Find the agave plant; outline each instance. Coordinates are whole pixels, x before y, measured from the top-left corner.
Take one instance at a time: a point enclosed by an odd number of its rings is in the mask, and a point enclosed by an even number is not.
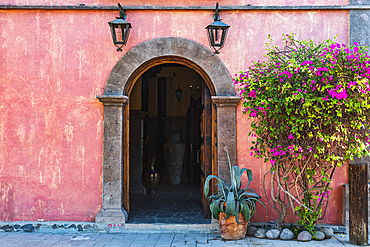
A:
[[[219,213],[221,212],[226,214],[226,220],[232,215],[236,217],[236,222],[240,225],[239,218],[239,214],[240,212],[248,223],[251,217],[255,213],[255,209],[256,201],[260,203],[267,209],[265,205],[260,201],[261,197],[253,190],[247,188],[253,179],[252,170],[245,168],[240,169],[237,165],[232,167],[229,156],[227,148],[225,147],[228,157],[231,180],[231,185],[226,184],[222,179],[214,175],[209,175],[205,181],[204,190],[204,194],[208,199],[210,204],[210,208],[213,218],[219,220]],[[209,190],[209,183],[213,178],[219,181],[217,184],[220,189],[210,196],[208,196]],[[248,181],[246,186],[243,190],[241,187],[241,178],[244,172],[246,172]]]

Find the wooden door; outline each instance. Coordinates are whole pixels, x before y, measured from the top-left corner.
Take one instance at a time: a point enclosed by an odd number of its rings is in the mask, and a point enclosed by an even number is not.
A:
[[[201,117],[201,122],[200,126],[201,134],[200,164],[201,170],[201,180],[200,189],[205,218],[210,218],[211,216],[209,208],[209,204],[207,199],[204,195],[203,190],[204,192],[204,184],[206,179],[208,175],[211,175],[212,171],[212,110],[213,106],[210,92],[208,88],[205,83],[203,83],[202,92],[202,97],[203,111]],[[210,193],[213,193],[213,187],[211,184],[210,189]]]

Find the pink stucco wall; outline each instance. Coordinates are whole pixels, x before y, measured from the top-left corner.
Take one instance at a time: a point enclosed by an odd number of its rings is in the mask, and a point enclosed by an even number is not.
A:
[[[230,6],[237,5],[271,5],[309,5],[345,5],[349,3],[349,0],[218,0],[217,2],[221,5],[226,5]],[[19,5],[77,5],[81,4],[92,5],[117,5],[117,1],[109,0],[87,0],[83,1],[69,0],[58,1],[52,0],[31,0],[33,1],[25,0],[0,0],[0,5],[6,5],[10,4],[14,5],[18,4]],[[126,0],[124,1],[120,1],[123,6],[127,6],[134,5],[132,6],[151,5],[176,6],[210,6],[215,5],[216,1],[202,0],[149,0],[145,1],[131,0]]]
[[[0,209],[0,221],[33,220],[60,220],[93,221],[96,214],[101,208],[102,146],[103,107],[94,96],[103,94],[106,81],[114,65],[128,49],[146,40],[158,37],[173,36],[190,39],[209,47],[204,28],[212,22],[212,11],[127,11],[128,19],[133,25],[128,45],[121,54],[112,43],[107,22],[113,20],[119,11],[26,11],[0,10]],[[232,75],[247,68],[253,60],[263,59],[266,36],[271,33],[277,41],[283,33],[295,32],[299,38],[311,38],[317,41],[338,35],[337,42],[348,43],[348,11],[222,11],[221,16],[223,21],[231,26],[226,44],[219,56]],[[261,177],[268,169],[268,165],[248,155],[251,139],[246,135],[249,131],[249,121],[238,106],[237,113],[238,165],[252,169],[256,177],[252,187],[262,194]],[[335,175],[332,206],[329,210],[326,222],[340,224],[342,212],[341,184],[348,181],[346,169],[342,169]],[[254,5],[287,5],[295,3],[301,5],[348,4],[348,1],[336,0],[328,1],[252,0],[248,2],[240,1],[219,1],[221,5],[244,5],[250,3]],[[214,5],[214,1],[158,1],[126,1],[124,5]],[[269,221],[274,219],[271,208],[268,215],[259,207],[261,213],[254,217],[253,221]],[[112,1],[84,1],[88,5],[117,5]],[[34,0],[31,4],[58,5],[56,1]],[[0,4],[30,4],[29,1],[0,1]],[[79,5],[74,0],[67,0],[62,4]]]

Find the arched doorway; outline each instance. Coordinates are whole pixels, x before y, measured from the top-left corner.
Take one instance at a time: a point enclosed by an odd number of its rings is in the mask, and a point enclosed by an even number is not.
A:
[[[211,51],[196,42],[185,39],[172,37],[166,37],[146,41],[134,47],[123,56],[113,69],[106,84],[104,95],[96,97],[103,103],[104,109],[103,160],[103,180],[102,199],[103,209],[97,214],[95,221],[99,223],[125,223],[129,209],[129,167],[130,163],[129,154],[129,138],[130,134],[129,125],[130,120],[128,95],[130,95],[135,83],[143,73],[149,69],[162,64],[178,64],[192,69],[203,79],[210,93],[211,98],[209,102],[211,115],[209,120],[212,127],[209,138],[209,150],[205,152],[209,159],[207,171],[210,174],[215,174],[229,181],[227,157],[223,147],[228,146],[231,161],[236,164],[236,112],[235,108],[241,97],[235,95],[235,91],[232,80],[225,66]]]
[[[209,89],[200,75],[188,67],[177,63],[163,63],[147,70],[136,82],[129,96],[130,120],[130,126],[129,203],[129,218],[128,223],[184,223],[188,224],[195,223],[210,223],[210,213],[207,200],[202,197],[205,177],[212,173],[212,136],[212,126],[215,131],[216,125],[212,125],[216,118],[212,115],[213,106]],[[152,162],[157,173],[159,185],[155,194],[149,193],[148,184],[149,180],[145,178]],[[165,146],[171,149],[171,153],[182,161],[174,161],[173,166],[166,164],[166,157]],[[174,139],[181,149],[177,149],[171,143]],[[214,167],[213,174],[217,172]]]

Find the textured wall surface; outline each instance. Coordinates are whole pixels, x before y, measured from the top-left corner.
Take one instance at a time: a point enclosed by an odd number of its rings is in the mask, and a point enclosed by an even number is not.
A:
[[[187,38],[208,47],[207,37],[204,28],[213,21],[211,11],[127,11],[128,19],[133,26],[127,47],[119,54],[112,43],[107,22],[118,16],[118,11],[26,11],[0,10],[0,209],[0,221],[31,220],[43,219],[47,221],[60,220],[93,221],[96,214],[102,207],[101,191],[103,136],[103,106],[94,96],[104,94],[105,84],[111,71],[120,58],[131,48],[148,39],[169,36]],[[231,76],[251,65],[252,60],[263,59],[265,42],[268,34],[273,35],[277,44],[281,44],[280,38],[283,33],[296,33],[298,38],[311,38],[316,41],[337,36],[337,42],[349,43],[349,11],[220,11],[223,21],[231,26],[226,44],[219,56],[230,72]],[[237,157],[239,166],[251,168],[256,176],[251,187],[262,194],[262,177],[269,165],[249,156],[252,138],[248,137],[250,122],[238,106],[237,111]],[[326,219],[327,223],[340,224],[342,217],[342,184],[348,181],[347,168],[339,169],[334,178],[332,202]],[[287,0],[225,1],[219,5],[280,5],[321,5],[348,4],[348,1],[336,0],[299,1]],[[214,5],[206,1],[126,1],[124,5]],[[276,216],[270,208],[268,216],[262,207],[258,207],[259,213],[254,216],[253,221],[271,221]],[[25,1],[1,1],[0,4],[34,4],[59,5],[56,1]],[[85,1],[85,5],[117,5],[112,1]],[[62,4],[79,5],[76,1],[68,0]]]
[[[255,5],[343,5],[348,4],[348,0],[221,0],[217,1],[220,5],[248,5],[246,4]],[[82,3],[88,5],[117,5],[117,1],[107,0],[87,0],[82,2],[74,0],[54,1],[56,0],[31,0],[33,1],[25,0],[2,0],[0,4],[6,5],[9,4],[42,5],[78,5]],[[215,1],[201,0],[148,0],[146,1],[128,0],[120,3],[124,6],[135,5],[151,5],[180,6],[204,6],[215,5]],[[355,1],[364,2],[368,0],[350,0]]]

